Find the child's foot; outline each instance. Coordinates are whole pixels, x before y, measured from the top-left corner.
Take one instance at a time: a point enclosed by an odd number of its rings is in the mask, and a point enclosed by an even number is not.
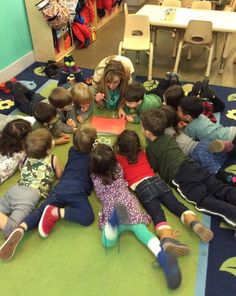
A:
[[[217,153],[224,152],[228,153],[232,151],[233,150],[233,146],[232,142],[228,141],[223,141],[218,139],[216,140],[215,140],[211,142],[210,143],[208,147],[209,151],[212,153]]]
[[[10,235],[5,242],[0,248],[0,259],[3,260],[10,260],[13,256],[15,252],[17,246],[20,241],[24,235],[24,231],[23,228],[19,227],[21,228],[16,228]]]
[[[167,71],[169,72],[166,72],[165,79],[170,82],[171,78],[171,72]]]
[[[175,289],[179,287],[181,283],[182,279],[181,271],[180,271],[176,257],[172,254],[168,252],[165,252],[162,248],[158,255],[157,254],[157,259],[160,265],[164,272],[166,278],[167,284],[170,289]]]
[[[165,238],[160,241],[162,246],[164,250],[175,255],[176,256],[184,256],[188,254],[190,250],[188,246],[179,242],[178,240],[171,238]]]
[[[183,80],[181,76],[176,72],[171,72],[171,76],[170,83],[172,85],[181,84]]]
[[[191,227],[193,231],[194,232],[198,235],[202,242],[206,243],[210,242],[213,238],[214,235],[212,231],[208,228],[199,222],[197,221],[192,223]]]
[[[59,209],[58,207],[51,205],[47,205],[44,210],[38,226],[38,230],[41,236],[45,238],[48,236],[55,224],[60,218]]]

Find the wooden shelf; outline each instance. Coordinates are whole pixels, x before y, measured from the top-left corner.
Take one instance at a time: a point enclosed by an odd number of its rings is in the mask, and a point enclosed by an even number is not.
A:
[[[98,15],[97,14],[96,4],[95,6],[95,16],[96,14],[95,20],[96,24],[96,28],[99,29],[104,25],[110,21],[113,17],[117,15],[121,12],[123,7],[121,6],[123,5],[116,5],[116,6],[112,8],[112,12],[109,15],[106,11],[106,15],[102,18],[100,19]]]

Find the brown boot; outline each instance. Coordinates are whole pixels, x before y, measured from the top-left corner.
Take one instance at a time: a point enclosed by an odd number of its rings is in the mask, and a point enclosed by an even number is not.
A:
[[[183,256],[189,253],[190,250],[188,246],[184,244],[182,244],[177,240],[176,240],[172,230],[170,226],[166,224],[158,227],[156,227],[156,232],[159,238],[160,238],[161,246],[162,246],[164,250],[176,255],[177,256]]]
[[[211,241],[214,235],[212,231],[201,223],[198,219],[196,215],[193,211],[188,210],[183,213],[181,217],[181,221],[190,228],[198,235],[202,242],[209,243],[207,242]]]

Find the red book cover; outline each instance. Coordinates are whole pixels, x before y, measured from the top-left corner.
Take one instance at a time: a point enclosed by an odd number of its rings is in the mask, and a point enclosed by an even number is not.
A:
[[[124,131],[126,123],[125,119],[120,118],[116,118],[102,117],[93,116],[93,117],[90,123],[95,127],[98,133],[105,134],[113,134],[118,135],[122,132]]]

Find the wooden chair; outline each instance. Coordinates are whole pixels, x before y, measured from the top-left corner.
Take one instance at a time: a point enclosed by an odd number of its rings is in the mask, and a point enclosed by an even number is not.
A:
[[[148,16],[132,14],[127,14],[125,18],[125,26],[123,40],[120,42],[118,52],[119,55],[123,55],[126,50],[131,51],[136,51],[136,58],[137,56],[139,59],[140,51],[145,51],[149,55],[148,68],[148,80],[152,80],[153,55],[153,44],[150,39],[150,25]]]
[[[212,3],[209,1],[193,1],[191,8],[194,9],[198,9],[211,10],[212,8]]]
[[[188,49],[192,48],[191,47],[196,45],[204,47],[204,48],[208,49],[209,53],[208,57],[207,68],[205,74],[206,78],[210,76],[210,72],[213,55],[214,48],[212,27],[212,23],[208,21],[191,20],[189,22],[184,35],[179,44],[175,63],[174,69],[177,73],[180,60],[182,50],[184,47],[188,47]],[[187,58],[189,61],[191,57],[191,51],[189,49]]]

